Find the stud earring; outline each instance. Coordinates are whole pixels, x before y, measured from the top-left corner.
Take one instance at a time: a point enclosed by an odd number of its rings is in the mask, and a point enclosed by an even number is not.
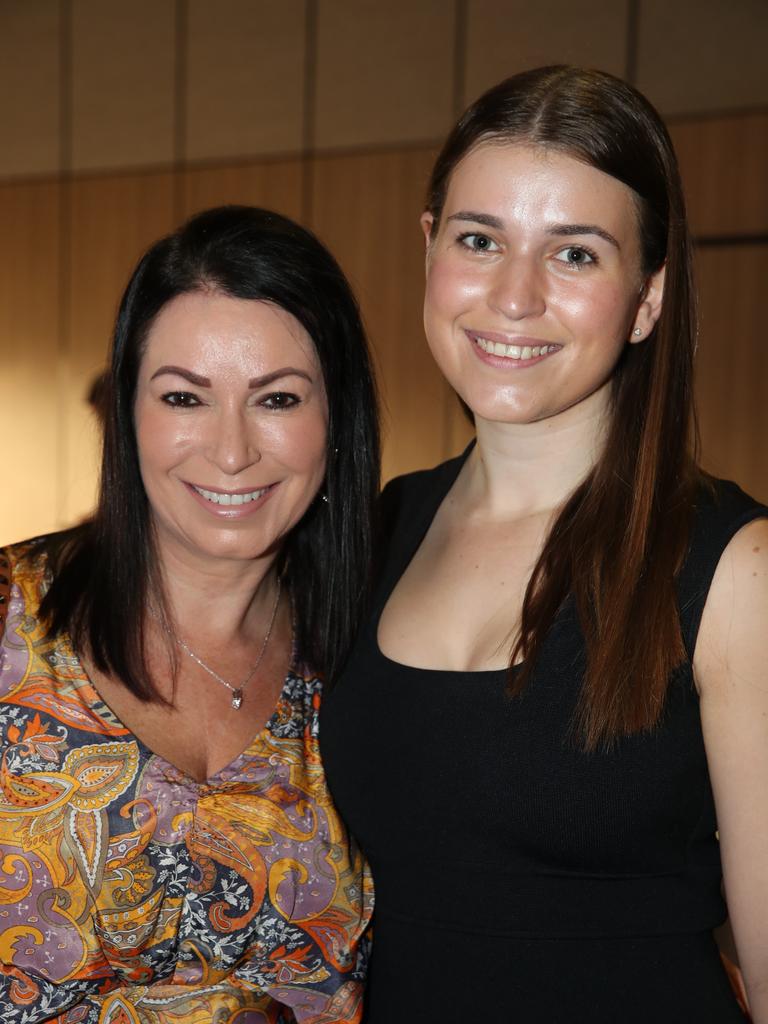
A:
[[[633,334],[636,336],[640,336],[642,335],[642,331],[639,327],[634,329]]]

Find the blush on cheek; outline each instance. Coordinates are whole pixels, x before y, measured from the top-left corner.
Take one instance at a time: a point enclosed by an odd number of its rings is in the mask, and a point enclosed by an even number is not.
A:
[[[563,321],[571,326],[571,330],[578,330],[587,337],[604,338],[607,342],[625,338],[628,334],[628,326],[634,317],[636,310],[626,292],[618,288],[602,288],[599,292],[586,295],[572,295],[551,303],[550,308],[563,316]]]
[[[254,438],[254,444],[258,444],[261,455],[269,455],[277,462],[290,467],[295,471],[311,473],[321,462],[324,472],[327,428],[321,420],[316,423],[304,421],[299,428],[297,423],[293,422],[283,424],[277,419],[275,422],[263,424],[259,432],[258,438]]]
[[[483,279],[478,275],[469,274],[466,270],[452,265],[451,261],[437,257],[431,264],[427,278],[425,297],[425,305],[431,308],[435,314],[451,316],[458,312],[467,300],[482,296],[484,289]]]
[[[198,431],[193,419],[180,416],[172,408],[151,406],[140,411],[137,410],[136,422],[137,443],[141,452],[158,454],[163,451],[174,452],[186,448],[196,440]]]

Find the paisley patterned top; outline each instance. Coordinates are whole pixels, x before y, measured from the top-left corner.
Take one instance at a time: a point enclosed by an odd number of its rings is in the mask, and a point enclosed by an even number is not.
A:
[[[45,557],[30,543],[3,551],[12,587],[5,634],[0,650],[0,1019],[5,1024],[30,1024],[52,1020],[64,1024],[282,1024],[289,1021],[349,1024],[360,1021],[372,895],[368,872],[331,803],[318,753],[317,729],[321,681],[297,666],[288,673],[274,716],[245,752],[207,782],[197,783],[147,748],[116,719],[87,678],[66,636],[48,639],[35,616],[46,580]]]

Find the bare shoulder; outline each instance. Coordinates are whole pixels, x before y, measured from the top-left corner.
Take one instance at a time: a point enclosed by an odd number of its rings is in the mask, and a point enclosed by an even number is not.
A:
[[[759,679],[767,686],[768,664],[768,519],[759,517],[738,530],[721,556],[704,608],[694,660],[695,675],[701,692],[713,696],[712,689],[726,686],[730,689]]]
[[[768,904],[768,814],[764,797],[768,784],[768,519],[757,519],[742,528],[729,543],[720,560],[706,602],[694,658],[694,670],[701,698],[701,719],[711,782],[715,799],[726,895],[739,957],[755,1022],[768,1022],[768,918],[763,910]]]

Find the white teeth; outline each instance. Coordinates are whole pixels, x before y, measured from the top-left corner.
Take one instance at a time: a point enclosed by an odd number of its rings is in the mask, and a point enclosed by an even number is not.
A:
[[[479,335],[472,335],[477,345],[488,354],[519,360],[525,360],[553,353],[559,349],[557,345],[521,346],[491,341]]]
[[[242,494],[234,494],[210,491],[200,487],[195,486],[194,489],[209,502],[220,505],[240,505],[252,502],[259,498],[266,492],[267,488],[263,488],[258,490]]]

